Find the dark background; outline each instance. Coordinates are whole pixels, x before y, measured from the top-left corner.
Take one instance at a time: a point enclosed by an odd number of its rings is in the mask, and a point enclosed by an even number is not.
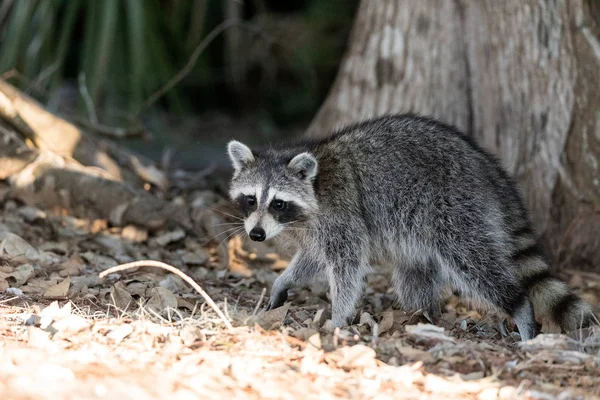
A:
[[[122,143],[156,160],[169,148],[175,151],[173,159],[182,167],[195,169],[211,162],[225,163],[224,145],[231,137],[257,144],[301,134],[322,103],[333,81],[347,42],[358,0],[108,0],[96,1],[74,0],[3,0],[0,4],[0,72],[4,78],[40,101],[51,111],[87,127],[92,120],[108,128],[129,128],[142,125],[146,133],[143,138],[123,139]],[[159,89],[183,70],[193,54],[221,23],[231,23],[209,43],[180,82],[151,105],[144,103]]]

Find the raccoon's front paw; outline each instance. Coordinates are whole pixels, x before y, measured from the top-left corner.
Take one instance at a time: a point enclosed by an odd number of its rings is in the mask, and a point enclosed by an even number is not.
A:
[[[287,289],[283,290],[272,291],[270,298],[269,304],[267,308],[267,310],[271,310],[279,307],[283,305],[287,300],[288,296]]]

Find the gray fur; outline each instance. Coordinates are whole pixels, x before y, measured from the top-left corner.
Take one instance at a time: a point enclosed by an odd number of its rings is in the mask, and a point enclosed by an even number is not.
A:
[[[362,294],[364,278],[374,261],[392,268],[392,285],[401,303],[407,311],[422,309],[439,316],[443,289],[449,285],[468,298],[513,316],[523,339],[531,339],[538,332],[533,310],[555,322],[567,331],[592,321],[591,309],[559,281],[551,277],[536,240],[527,211],[515,184],[496,159],[454,128],[427,118],[408,115],[375,118],[346,128],[320,141],[307,141],[251,152],[246,151],[237,144],[229,147],[232,160],[238,153],[243,156],[233,161],[236,168],[230,191],[233,202],[244,212],[247,232],[258,226],[266,230],[267,238],[276,237],[284,243],[295,243],[299,250],[288,267],[276,281],[271,291],[270,308],[277,307],[286,301],[288,288],[307,284],[317,275],[326,276],[331,290],[333,323],[340,327],[348,323]],[[286,201],[285,211],[277,211],[278,200]]]

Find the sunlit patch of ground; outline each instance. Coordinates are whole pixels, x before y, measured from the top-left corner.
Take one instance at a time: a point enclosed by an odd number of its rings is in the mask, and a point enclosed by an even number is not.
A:
[[[286,263],[271,247],[248,243],[228,230],[238,226],[219,201],[201,202],[189,209],[197,228],[196,237],[178,228],[152,233],[134,227],[112,228],[104,221],[88,221],[47,213],[7,199],[0,201],[0,359],[0,394],[5,399],[55,398],[60,399],[109,398],[113,399],[334,398],[423,398],[427,399],[564,398],[592,398],[600,395],[600,331],[585,331],[582,336],[544,335],[522,346],[516,336],[499,329],[500,317],[477,313],[453,298],[448,302],[442,319],[434,327],[422,315],[407,315],[394,307],[383,276],[374,275],[354,325],[338,331],[331,328],[325,289],[318,286],[294,291],[285,307],[264,313],[265,291]],[[202,286],[235,327],[231,332],[203,299],[178,277],[150,267],[98,279],[98,273],[113,265],[140,259],[162,260],[179,268]],[[597,305],[600,277],[593,274],[568,273],[563,277]]]

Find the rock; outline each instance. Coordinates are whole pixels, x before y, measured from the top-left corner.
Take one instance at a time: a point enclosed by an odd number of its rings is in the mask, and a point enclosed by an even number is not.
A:
[[[205,265],[208,261],[210,256],[206,249],[198,249],[192,252],[184,250],[182,256],[182,261],[187,265],[192,265],[196,266]]]
[[[39,220],[44,220],[47,218],[47,214],[43,211],[37,208],[28,206],[25,206],[18,209],[19,216],[20,214],[26,222],[31,223],[35,222]]]
[[[176,230],[168,232],[163,233],[156,237],[151,239],[151,243],[158,246],[163,247],[170,243],[176,242],[184,238],[186,234],[184,230],[178,227]]]

